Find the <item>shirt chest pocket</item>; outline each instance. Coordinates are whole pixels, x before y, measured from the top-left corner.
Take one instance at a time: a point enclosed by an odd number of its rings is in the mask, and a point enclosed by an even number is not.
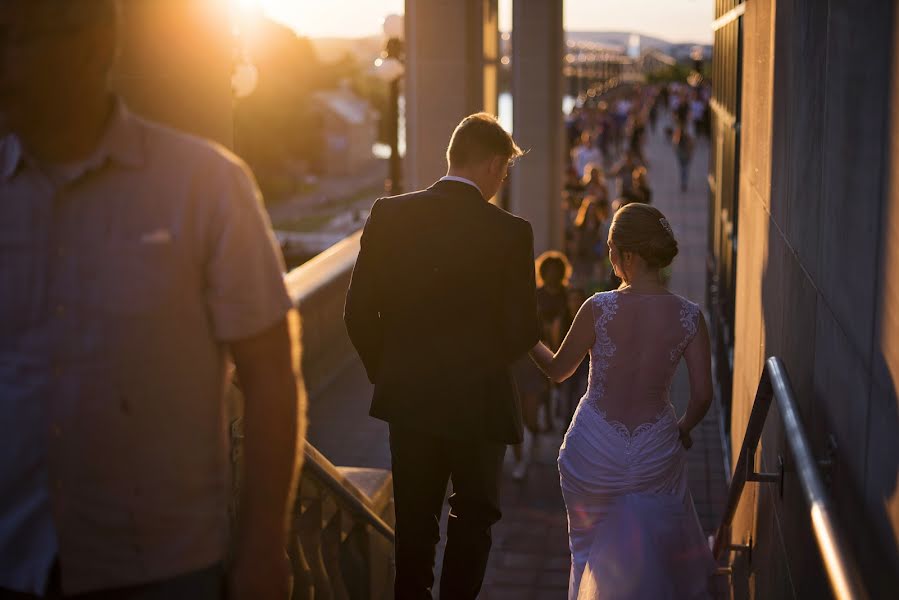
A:
[[[87,298],[91,307],[106,315],[129,316],[145,316],[162,312],[178,303],[178,293],[185,293],[177,253],[173,244],[166,243],[114,242],[92,250],[87,261],[81,266],[86,280],[92,282],[87,291]]]

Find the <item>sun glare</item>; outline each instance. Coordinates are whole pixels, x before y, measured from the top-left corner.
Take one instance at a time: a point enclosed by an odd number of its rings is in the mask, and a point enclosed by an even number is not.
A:
[[[260,4],[259,0],[229,0],[230,5],[235,12],[245,14],[260,8]]]
[[[314,37],[361,37],[381,34],[381,25],[385,16],[392,13],[402,13],[404,8],[404,0],[334,0],[314,2],[303,0],[222,0],[229,4],[238,22],[259,10],[263,11],[266,16],[290,27],[299,34]]]
[[[565,4],[565,24],[567,29],[576,31],[603,30],[639,31],[673,40],[689,39],[694,42],[711,42],[708,19],[712,11],[713,0],[692,0],[688,2],[672,2],[668,0],[644,0],[630,4],[619,0],[568,0]],[[219,0],[230,5],[236,14],[245,16],[260,9],[270,18],[290,27],[299,34],[312,37],[362,37],[381,34],[381,24],[385,16],[392,13],[403,14],[405,7],[405,0]],[[501,30],[511,29],[511,0],[500,0]]]

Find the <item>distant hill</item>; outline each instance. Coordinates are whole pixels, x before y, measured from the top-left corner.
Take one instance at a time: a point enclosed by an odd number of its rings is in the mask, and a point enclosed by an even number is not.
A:
[[[334,62],[349,53],[361,63],[368,64],[378,57],[383,48],[384,42],[381,35],[363,38],[310,38],[319,58],[322,62]],[[606,32],[570,31],[565,34],[570,41],[595,43],[608,48],[624,51],[627,47],[632,32]],[[699,45],[703,47],[706,60],[711,57],[711,46],[691,43],[673,43],[657,37],[639,34],[641,50],[656,49],[679,59],[686,59],[694,46]]]
[[[582,42],[595,43],[606,47],[615,48],[623,51],[627,46],[632,32],[607,32],[585,31],[567,31],[566,36],[567,40],[582,43]],[[642,46],[657,48],[664,51],[671,43],[661,39],[648,36],[641,36],[640,37]]]
[[[657,37],[636,33],[640,39],[641,50],[656,49],[679,59],[684,59],[688,57],[692,48],[698,45],[703,47],[706,60],[711,57],[711,45],[692,43],[673,43]],[[599,31],[595,32],[585,31],[567,31],[566,35],[567,39],[576,42],[586,42],[599,44],[603,46],[616,48],[623,51],[627,48],[631,35],[636,32],[611,32]]]

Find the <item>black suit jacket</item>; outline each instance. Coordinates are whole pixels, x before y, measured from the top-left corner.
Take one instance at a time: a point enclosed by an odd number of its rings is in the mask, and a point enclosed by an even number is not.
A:
[[[539,341],[535,287],[533,236],[530,224],[485,201],[475,187],[462,182],[444,180],[423,191],[378,200],[373,207],[361,239],[361,247],[347,295],[344,318],[351,339],[375,388],[370,414],[379,419],[451,439],[518,443],[522,433],[520,403],[508,366]]]

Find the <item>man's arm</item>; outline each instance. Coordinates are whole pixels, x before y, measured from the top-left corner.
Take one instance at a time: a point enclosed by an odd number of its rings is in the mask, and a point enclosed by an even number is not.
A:
[[[365,367],[369,381],[375,384],[377,377],[383,345],[383,330],[377,303],[377,271],[379,267],[378,254],[380,250],[377,243],[379,222],[375,216],[378,203],[376,202],[364,227],[360,242],[360,251],[352,275],[346,298],[344,313],[344,320],[349,336]]]
[[[595,341],[595,335],[592,311],[592,300],[587,300],[578,311],[570,330],[567,334],[558,351],[554,353],[541,342],[536,344],[529,352],[532,359],[543,372],[554,382],[562,382],[571,376],[577,369]]]
[[[231,576],[231,598],[286,598],[289,590],[280,588],[288,584],[286,554],[289,524],[302,457],[300,442],[305,436],[305,404],[292,363],[291,341],[286,320],[282,320],[257,336],[232,342],[230,346],[244,397],[244,473],[235,538],[237,550]]]
[[[228,596],[232,599],[284,600],[289,592],[290,570],[286,560],[287,514],[292,505],[298,469],[298,441],[304,433],[305,409],[297,379],[299,360],[294,361],[289,332],[299,330],[287,322],[297,317],[283,279],[284,263],[259,191],[246,164],[225,153],[206,164],[197,177],[203,184],[196,207],[200,212],[196,220],[201,229],[197,237],[203,262],[205,294],[214,339],[230,349],[244,394],[245,450],[245,478],[241,489],[240,512],[234,536],[236,554],[229,568]]]
[[[529,223],[524,223],[510,258],[509,263],[504,270],[502,320],[502,327],[504,343],[504,352],[503,361],[507,365],[525,354],[539,339],[540,328],[537,311],[533,232]]]

